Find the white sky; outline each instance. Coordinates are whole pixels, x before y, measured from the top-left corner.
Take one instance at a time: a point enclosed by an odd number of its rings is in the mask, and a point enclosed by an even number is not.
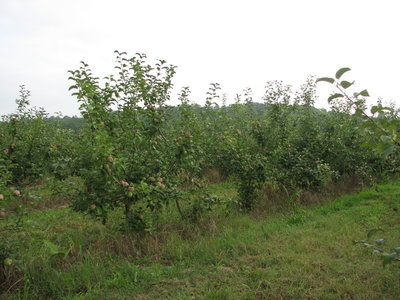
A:
[[[69,93],[68,70],[77,69],[81,60],[89,64],[97,77],[103,77],[112,73],[115,60],[114,50],[127,51],[132,57],[136,52],[145,53],[152,59],[161,58],[178,67],[174,82],[176,87],[173,97],[182,86],[189,85],[192,90],[192,101],[203,103],[210,82],[219,82],[231,101],[244,87],[251,87],[255,94],[255,101],[260,100],[267,80],[281,80],[296,87],[304,82],[309,74],[320,76],[333,76],[337,69],[346,66],[352,68],[346,78],[356,80],[357,90],[368,89],[373,100],[380,96],[385,100],[400,100],[398,87],[400,78],[400,2],[396,0],[369,1],[345,0],[325,1],[319,0],[246,0],[242,1],[208,0],[197,1],[185,0],[95,0],[0,0],[0,115],[13,112],[20,84],[25,84],[32,95],[30,99],[32,105],[44,107],[50,113],[60,111],[65,115],[79,114],[77,101]],[[332,89],[323,83],[320,86],[320,100],[316,106],[326,106],[326,97]]]

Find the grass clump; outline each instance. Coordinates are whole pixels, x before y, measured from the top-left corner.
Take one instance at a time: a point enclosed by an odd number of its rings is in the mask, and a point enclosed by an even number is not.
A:
[[[151,233],[129,233],[118,230],[117,224],[112,222],[104,226],[67,208],[59,208],[31,211],[17,230],[7,233],[11,224],[1,223],[2,236],[14,239],[15,246],[8,255],[15,261],[2,270],[10,281],[2,286],[2,299],[249,299],[398,299],[400,287],[398,263],[383,267],[380,258],[369,255],[369,251],[351,243],[364,237],[369,230],[378,227],[383,229],[382,237],[395,247],[400,245],[400,222],[399,209],[400,181],[395,181],[351,195],[347,195],[325,204],[308,207],[297,206],[286,212],[253,215],[229,213],[222,208],[201,217],[195,224],[173,218],[168,223],[168,215],[177,211],[167,210],[157,225],[158,231]],[[224,183],[208,187],[209,191],[222,198],[233,197],[232,186]]]

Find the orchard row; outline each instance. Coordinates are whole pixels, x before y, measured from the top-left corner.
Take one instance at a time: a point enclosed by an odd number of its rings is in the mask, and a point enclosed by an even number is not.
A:
[[[316,82],[310,77],[297,93],[292,93],[290,87],[276,81],[267,83],[263,103],[253,102],[249,88],[236,98],[236,104],[226,105],[218,84],[211,85],[205,106],[200,106],[191,102],[189,88],[183,88],[179,96],[180,104],[176,106],[165,105],[169,99],[175,67],[159,60],[154,66],[147,64],[145,54],[127,58],[125,53],[117,53],[117,73],[100,80],[92,74],[88,65],[83,63],[79,70],[70,71],[71,89],[79,102],[84,124],[79,130],[62,129],[54,119],[49,119],[45,111],[29,107],[29,92],[22,87],[16,113],[5,116],[0,124],[0,204],[10,198],[20,197],[20,190],[26,184],[38,181],[44,176],[51,176],[61,181],[73,176],[80,178],[79,194],[72,200],[72,207],[76,210],[88,213],[106,222],[110,211],[122,207],[126,224],[136,230],[147,230],[152,226],[144,215],[155,215],[166,205],[173,203],[185,219],[189,214],[184,209],[188,190],[203,189],[206,173],[211,170],[234,182],[238,193],[237,208],[243,211],[251,210],[257,201],[261,201],[263,189],[267,186],[287,191],[300,190],[322,190],[328,185],[353,177],[368,182],[380,174],[397,171],[398,155],[394,140],[376,133],[359,113],[362,103],[354,110],[353,101],[345,95],[332,97],[332,109],[328,111],[314,108]],[[378,124],[391,124],[398,119],[397,110],[378,107],[379,118],[366,116]],[[211,208],[216,200],[205,193],[192,209],[192,215]],[[1,206],[1,218],[7,215]]]

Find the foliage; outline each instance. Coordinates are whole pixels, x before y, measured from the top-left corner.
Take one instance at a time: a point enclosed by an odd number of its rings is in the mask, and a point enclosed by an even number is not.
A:
[[[168,106],[175,68],[162,60],[150,65],[144,53],[128,58],[126,53],[116,52],[116,74],[100,79],[93,75],[88,65],[83,63],[78,70],[70,71],[71,89],[78,100],[83,118],[49,117],[44,110],[29,107],[29,92],[22,86],[16,113],[5,116],[0,124],[0,268],[0,290],[18,289],[25,298],[98,297],[105,288],[115,298],[115,287],[128,289],[136,297],[165,278],[177,283],[176,276],[199,275],[189,265],[221,276],[232,286],[247,286],[258,292],[236,291],[246,298],[280,296],[288,298],[299,297],[319,285],[321,289],[310,297],[325,298],[338,290],[336,297],[348,297],[350,288],[364,296],[371,296],[361,288],[335,286],[337,279],[325,283],[327,269],[359,283],[360,271],[379,279],[380,295],[388,288],[387,279],[397,283],[398,276],[385,270],[378,272],[370,263],[348,264],[348,257],[355,254],[342,243],[332,245],[330,241],[377,226],[382,218],[392,218],[397,209],[376,191],[353,195],[308,211],[298,206],[297,195],[315,192],[319,195],[347,178],[355,178],[362,183],[371,183],[377,175],[398,171],[398,112],[394,106],[374,105],[370,114],[366,112],[366,90],[348,96],[353,83],[340,79],[351,69],[342,67],[333,78],[308,79],[297,92],[279,80],[266,83],[263,103],[254,102],[251,89],[246,87],[230,106],[218,83],[211,83],[204,107],[191,102],[189,87],[183,87],[179,95],[180,105]],[[252,215],[271,216],[262,207],[270,208],[266,195],[272,187],[288,197],[281,204],[284,216],[276,218],[252,218],[245,214],[232,214],[232,206],[244,213],[253,210]],[[367,240],[357,242],[380,254],[384,266],[399,260],[399,248],[386,247],[384,239],[376,239],[375,245]],[[330,97],[331,111],[315,108],[317,81],[333,83],[339,91]],[[54,202],[53,209],[36,211],[26,204],[40,199],[28,190],[43,188],[47,192],[41,197]],[[89,218],[83,218],[54,200],[60,198],[73,199],[72,208],[108,223],[102,226]],[[226,188],[210,186],[206,176],[210,169],[220,174]],[[397,186],[390,186],[383,196],[396,201]],[[270,281],[279,273],[292,280],[294,284]],[[217,291],[209,297],[232,297],[236,294]],[[305,271],[292,278],[294,269]],[[397,296],[394,284],[388,294]],[[206,286],[210,284],[194,280],[197,285]],[[186,282],[181,294],[187,296]],[[368,238],[378,230],[370,231]],[[308,274],[315,274],[314,281]]]
[[[71,88],[81,104],[80,108],[87,124],[83,132],[82,149],[86,150],[80,157],[80,175],[83,179],[85,187],[81,197],[73,203],[74,209],[87,212],[101,218],[105,223],[109,211],[120,206],[124,207],[126,221],[135,228],[147,229],[141,212],[149,210],[155,213],[167,205],[169,201],[178,198],[179,186],[182,182],[182,169],[187,173],[195,172],[192,133],[188,131],[181,132],[175,139],[167,138],[165,131],[166,113],[167,109],[165,103],[169,98],[175,67],[160,59],[154,66],[147,64],[145,55],[140,54],[128,59],[125,53],[116,52],[118,75],[106,77],[106,81],[102,87],[98,79],[93,76],[87,64],[83,63],[79,70],[71,71],[71,80],[75,83]]]
[[[340,79],[349,68],[340,69],[334,78],[308,78],[297,93],[281,81],[271,81],[266,84],[262,103],[254,102],[251,89],[247,88],[237,95],[235,104],[226,105],[226,96],[218,83],[211,83],[204,107],[191,102],[189,87],[183,87],[179,95],[180,105],[168,106],[175,68],[161,59],[151,66],[143,53],[130,58],[124,53],[116,52],[116,74],[100,79],[93,75],[88,65],[83,62],[78,70],[70,71],[71,89],[78,100],[83,118],[79,122],[74,118],[48,117],[43,109],[29,108],[29,92],[22,88],[17,103],[17,113],[3,117],[0,165],[3,171],[0,176],[1,194],[9,194],[20,185],[38,180],[50,175],[68,190],[67,184],[69,176],[78,176],[84,184],[73,187],[80,192],[72,204],[73,208],[93,216],[105,222],[112,210],[123,207],[126,224],[138,231],[151,231],[158,213],[173,202],[184,219],[189,215],[181,208],[192,205],[194,219],[207,210],[209,197],[205,196],[192,201],[185,197],[185,189],[201,189],[206,182],[204,176],[208,170],[215,170],[221,177],[234,182],[237,192],[236,202],[240,211],[250,211],[262,198],[265,185],[277,187],[287,193],[299,193],[303,190],[321,191],[338,181],[355,176],[362,182],[371,183],[376,175],[397,171],[398,157],[395,150],[398,116],[393,106],[390,110],[380,104],[372,108],[373,116],[366,114],[364,97],[368,96],[366,89],[350,97],[344,92],[354,84]],[[331,111],[315,108],[317,81],[325,81],[336,85],[340,92],[332,95],[329,100],[332,105]],[[70,129],[62,129],[62,122],[71,122]],[[377,151],[365,146],[375,143]],[[378,139],[374,131],[381,132]],[[390,155],[381,157],[382,152]]]
[[[371,107],[370,115],[367,113],[365,97],[369,97],[369,93],[365,89],[359,92],[355,92],[351,95],[346,91],[355,83],[340,79],[344,74],[352,69],[345,67],[336,71],[335,78],[325,77],[319,78],[316,82],[327,82],[334,85],[338,91],[329,97],[328,101],[332,106],[333,110],[340,111],[348,114],[351,113],[357,118],[363,121],[360,127],[371,139],[367,146],[376,149],[379,154],[386,158],[388,162],[385,172],[390,169],[391,162],[395,167],[393,168],[397,171],[398,159],[389,161],[388,156],[398,156],[400,143],[398,139],[398,134],[400,126],[400,121],[397,115],[397,112],[394,107],[384,107],[380,100],[378,104]],[[400,247],[394,248],[389,254],[379,247],[386,243],[385,239],[379,238],[373,243],[367,240],[354,241],[354,243],[359,243],[372,250],[372,254],[379,254],[382,260],[383,267],[395,261],[400,261]],[[379,229],[373,229],[368,232],[367,237],[370,238],[376,233],[383,230]]]
[[[398,136],[398,132],[400,125],[400,121],[397,115],[397,111],[394,106],[383,106],[381,101],[378,101],[377,105],[373,105],[370,110],[370,114],[368,114],[366,106],[366,97],[369,97],[369,92],[365,89],[359,92],[353,92],[352,96],[347,90],[354,85],[354,81],[350,82],[340,78],[346,73],[352,69],[346,67],[339,69],[336,73],[335,78],[325,77],[319,78],[316,82],[327,82],[334,85],[338,92],[332,94],[328,99],[328,101],[331,105],[333,110],[340,111],[347,113],[353,112],[353,115],[363,120],[363,127],[364,133],[370,136],[373,140],[373,144],[379,153],[383,154],[385,157],[398,151],[400,144]]]
[[[71,142],[72,137],[69,132],[58,128],[58,124],[53,122],[47,118],[47,114],[43,108],[29,107],[29,100],[30,92],[21,85],[20,96],[16,101],[17,107],[17,112],[3,117],[3,121],[0,126],[2,130],[1,134],[0,147],[2,150],[0,158],[0,167],[3,171],[1,175],[0,185],[17,184],[21,184],[39,180],[43,176],[51,172],[59,173],[54,168],[54,163],[58,160],[69,159],[65,156],[71,157]],[[70,165],[68,169],[65,165],[63,173],[71,173]]]

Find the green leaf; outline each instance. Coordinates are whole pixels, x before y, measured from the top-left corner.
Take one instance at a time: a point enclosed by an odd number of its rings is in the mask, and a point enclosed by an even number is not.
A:
[[[354,84],[354,82],[350,83],[352,82],[345,81],[341,81],[340,84],[344,89],[346,89],[352,85]]]
[[[328,98],[328,103],[329,103],[333,100],[337,98],[340,98],[345,97],[343,95],[339,93],[336,93],[332,95]]]
[[[371,109],[371,113],[374,114],[377,112],[387,111],[391,111],[393,110],[389,107],[376,106],[372,106]]]
[[[367,234],[368,239],[369,238],[373,235],[378,232],[383,232],[383,230],[379,228],[375,229],[370,230]]]
[[[51,256],[58,255],[58,254],[63,253],[59,250],[58,246],[51,242],[47,240],[44,240],[43,242],[48,249],[50,253]]]
[[[370,96],[367,90],[364,90],[360,92],[359,95],[366,97],[369,97]]]
[[[396,261],[396,252],[392,253],[383,253],[381,257],[382,257],[383,263],[383,267],[384,267],[388,264],[392,263],[395,259]]]
[[[374,114],[379,111],[381,111],[381,107],[379,106],[372,106],[371,109],[371,113]]]
[[[385,242],[385,240],[383,239],[377,239],[375,242],[378,246],[383,245]]]
[[[346,67],[339,69],[336,73],[335,77],[337,78],[335,79],[340,79],[343,74],[351,70],[350,68]]]
[[[400,247],[395,247],[397,248],[393,248],[393,251],[395,251],[395,253],[400,254]]]
[[[315,81],[318,82],[322,82],[320,81],[324,82],[328,82],[332,84],[335,82],[335,79],[327,77],[323,77],[319,78]]]

